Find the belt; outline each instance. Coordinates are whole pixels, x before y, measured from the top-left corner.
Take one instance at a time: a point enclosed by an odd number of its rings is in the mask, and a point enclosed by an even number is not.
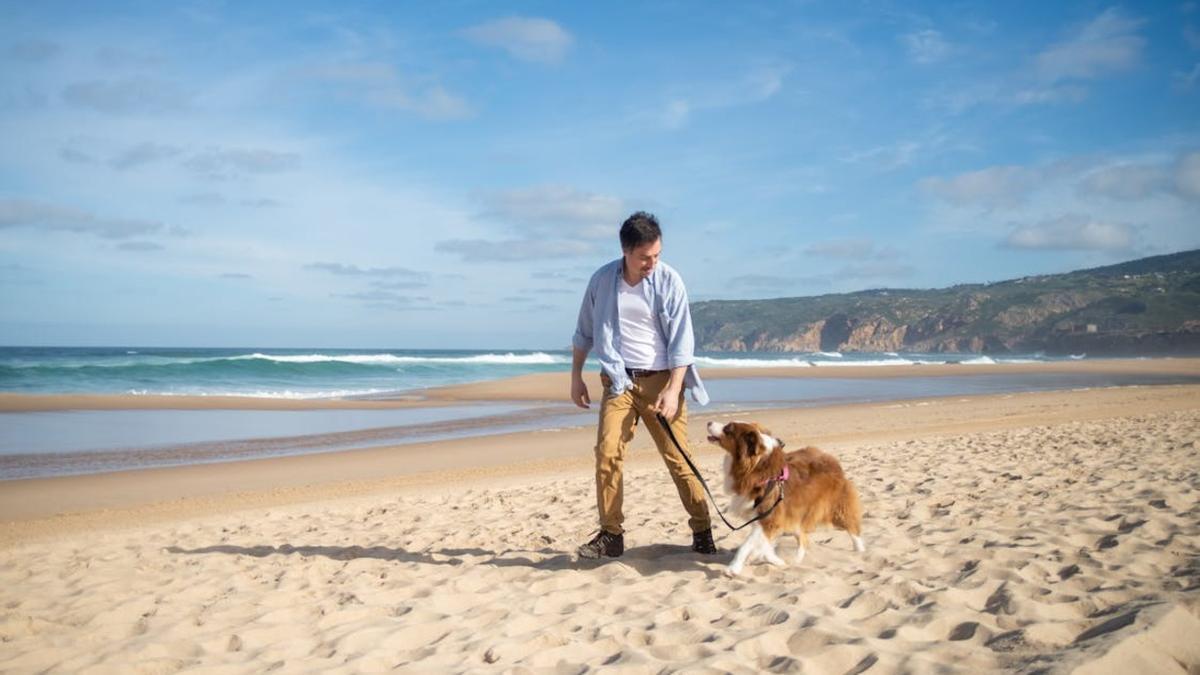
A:
[[[625,372],[632,378],[637,379],[637,378],[654,376],[661,373],[668,372],[667,370],[651,370],[645,369],[625,368]]]

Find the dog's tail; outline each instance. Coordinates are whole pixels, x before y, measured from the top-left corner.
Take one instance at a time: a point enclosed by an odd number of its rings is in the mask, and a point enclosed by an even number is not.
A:
[[[860,537],[862,528],[862,510],[859,496],[855,487],[850,481],[846,480],[842,486],[842,493],[835,506],[832,519],[834,526],[846,531],[854,537]]]

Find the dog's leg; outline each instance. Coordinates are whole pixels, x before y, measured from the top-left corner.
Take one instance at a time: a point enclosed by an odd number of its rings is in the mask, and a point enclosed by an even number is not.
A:
[[[776,566],[786,566],[785,561],[778,556],[774,546],[774,542],[768,539],[764,535],[763,542],[764,542],[764,546],[762,550],[763,556],[769,564]]]
[[[861,553],[865,551],[865,546],[863,540],[860,536],[850,533],[849,535],[851,538],[853,546],[855,551]]]
[[[802,530],[795,532],[798,542],[797,550],[794,559],[794,564],[799,565],[802,563],[806,555],[807,539],[806,533]]]
[[[750,533],[746,539],[736,552],[733,560],[726,569],[726,574],[733,576],[739,575],[742,571],[748,559],[752,555],[757,554],[766,538],[759,523],[754,523]]]

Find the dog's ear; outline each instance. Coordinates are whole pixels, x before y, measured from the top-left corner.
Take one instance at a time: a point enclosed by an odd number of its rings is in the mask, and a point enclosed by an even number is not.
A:
[[[777,448],[781,450],[785,448],[786,447],[786,443],[782,439],[776,438],[777,446]]]
[[[752,429],[741,433],[741,440],[746,448],[747,455],[751,457],[755,456],[760,451],[760,437],[758,432]]]

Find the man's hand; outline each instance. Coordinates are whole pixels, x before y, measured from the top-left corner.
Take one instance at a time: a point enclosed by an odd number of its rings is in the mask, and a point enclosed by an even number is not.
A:
[[[660,394],[653,407],[653,410],[660,414],[670,422],[674,420],[679,411],[679,403],[680,393],[679,389],[674,389],[667,386]]]
[[[571,381],[571,399],[579,408],[588,409],[590,405],[590,398],[587,386],[581,375],[577,376],[573,375]]]

